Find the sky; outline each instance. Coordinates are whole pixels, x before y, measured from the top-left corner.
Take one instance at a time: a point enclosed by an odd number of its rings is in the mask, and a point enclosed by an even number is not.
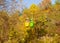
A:
[[[27,8],[30,7],[31,4],[37,4],[37,5],[42,1],[40,0],[24,0],[23,3],[23,5],[24,3]],[[56,3],[55,2],[55,0],[52,0],[52,4]]]
[[[25,7],[30,7],[31,4],[38,4],[42,1],[40,0],[24,0],[23,3],[27,6]]]

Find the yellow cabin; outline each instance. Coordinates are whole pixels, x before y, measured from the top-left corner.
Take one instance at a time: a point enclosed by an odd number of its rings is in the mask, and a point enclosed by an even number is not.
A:
[[[25,21],[25,26],[28,27],[29,25],[29,21]]]

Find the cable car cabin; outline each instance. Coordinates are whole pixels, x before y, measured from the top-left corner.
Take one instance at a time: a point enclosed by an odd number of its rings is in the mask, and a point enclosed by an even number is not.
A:
[[[29,19],[26,19],[25,22],[25,26],[28,27],[30,22]]]

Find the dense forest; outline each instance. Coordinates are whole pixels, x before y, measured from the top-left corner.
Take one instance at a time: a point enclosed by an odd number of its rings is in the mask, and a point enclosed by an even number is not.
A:
[[[4,8],[0,9],[0,43],[60,43],[60,0],[56,0],[55,4],[51,4],[51,0],[46,0],[42,1],[39,5],[33,4],[28,8],[25,8],[21,11],[23,12],[21,12],[13,6],[13,9],[12,7],[10,12],[9,12],[6,10],[7,8],[4,3],[4,0],[0,0],[0,6],[3,5],[3,7]],[[22,2],[23,0],[20,1]],[[9,13],[12,12],[14,13]]]

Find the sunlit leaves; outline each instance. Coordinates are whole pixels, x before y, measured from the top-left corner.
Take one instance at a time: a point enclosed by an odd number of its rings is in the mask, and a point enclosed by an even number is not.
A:
[[[37,5],[33,4],[30,6],[30,13],[33,14],[37,12],[38,10],[39,12],[39,7]]]
[[[45,22],[43,21],[47,21],[47,15],[45,14],[41,14],[40,17],[40,21]]]

